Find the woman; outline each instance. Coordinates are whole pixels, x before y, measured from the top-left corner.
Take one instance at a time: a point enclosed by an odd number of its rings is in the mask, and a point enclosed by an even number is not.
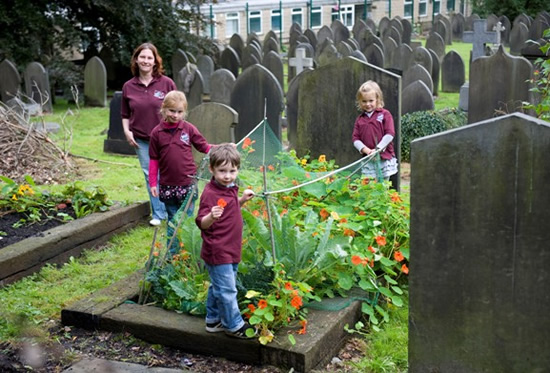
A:
[[[149,141],[151,130],[161,122],[160,108],[166,93],[176,89],[175,83],[168,77],[163,75],[164,71],[162,60],[155,46],[150,43],[144,43],[134,50],[131,60],[131,70],[134,77],[124,84],[123,89],[121,110],[122,120],[125,136],[129,144],[135,148],[145,178],[151,204],[152,214],[151,225],[155,226],[160,225],[162,220],[166,219],[166,211],[164,205],[158,198],[152,196],[148,182],[149,158]]]

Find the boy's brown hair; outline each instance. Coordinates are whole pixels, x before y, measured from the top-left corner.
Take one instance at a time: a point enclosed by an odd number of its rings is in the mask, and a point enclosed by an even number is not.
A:
[[[228,163],[237,168],[240,168],[240,163],[241,159],[240,154],[235,145],[230,143],[221,143],[213,146],[209,153],[210,167],[213,169],[226,163]]]

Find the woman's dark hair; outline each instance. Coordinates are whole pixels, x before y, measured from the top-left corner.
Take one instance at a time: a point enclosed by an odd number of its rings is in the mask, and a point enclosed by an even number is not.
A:
[[[134,76],[139,76],[139,67],[137,61],[138,57],[142,50],[147,49],[151,50],[153,54],[155,60],[155,64],[154,66],[152,75],[156,77],[163,75],[165,71],[163,66],[162,59],[158,53],[157,48],[151,43],[146,42],[142,44],[135,49],[132,55],[131,62],[131,71]]]

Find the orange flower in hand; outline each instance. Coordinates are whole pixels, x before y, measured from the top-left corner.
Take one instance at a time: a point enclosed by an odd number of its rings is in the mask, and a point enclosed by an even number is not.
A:
[[[227,206],[227,202],[222,198],[220,198],[217,202],[217,206],[222,207],[220,208],[225,208]]]

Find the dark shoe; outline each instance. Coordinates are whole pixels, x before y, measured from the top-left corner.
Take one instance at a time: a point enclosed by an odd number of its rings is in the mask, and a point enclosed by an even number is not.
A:
[[[221,323],[222,322],[219,322],[215,323],[207,323],[206,326],[206,331],[212,333],[222,332],[226,330],[225,329]]]
[[[232,332],[226,330],[225,333],[229,336],[235,338],[244,339],[248,339],[255,338],[256,334],[256,330],[254,327],[247,323],[245,323],[241,328],[236,331]],[[251,330],[255,333],[251,336],[248,336],[246,333],[247,330]]]

